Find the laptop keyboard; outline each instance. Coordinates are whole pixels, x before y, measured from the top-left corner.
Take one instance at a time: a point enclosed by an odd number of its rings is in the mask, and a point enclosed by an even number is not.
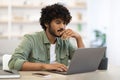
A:
[[[61,74],[67,74],[67,72],[65,71],[61,71],[63,72],[54,70],[53,71],[49,71],[49,72]]]

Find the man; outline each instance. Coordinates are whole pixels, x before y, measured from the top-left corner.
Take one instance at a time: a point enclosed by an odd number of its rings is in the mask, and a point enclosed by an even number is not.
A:
[[[76,32],[70,29],[66,29],[66,26],[70,21],[72,17],[71,17],[70,13],[67,8],[60,4],[52,4],[54,5],[46,6],[46,7],[42,9],[41,16],[40,20],[39,20],[42,27],[44,31],[34,33],[34,34],[29,35],[25,35],[22,41],[18,47],[15,50],[14,54],[13,54],[11,59],[8,64],[10,69],[23,70],[54,70],[63,71],[67,71],[68,60],[71,59],[74,52],[76,48],[76,47],[73,47],[69,40],[70,37],[75,38],[76,42],[77,42],[77,46],[79,48],[83,48],[84,46],[81,36]]]

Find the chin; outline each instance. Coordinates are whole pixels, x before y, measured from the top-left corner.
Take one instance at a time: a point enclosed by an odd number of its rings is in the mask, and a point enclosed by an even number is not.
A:
[[[61,35],[56,35],[56,37],[61,37]]]
[[[56,37],[61,37],[61,35],[57,34],[56,33]]]
[[[62,37],[57,35],[56,35],[56,37]]]

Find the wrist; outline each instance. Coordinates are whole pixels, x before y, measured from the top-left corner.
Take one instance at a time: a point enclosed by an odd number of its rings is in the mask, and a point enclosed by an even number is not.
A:
[[[41,65],[41,69],[43,70],[47,70],[46,69],[47,64],[43,63]]]
[[[78,40],[82,40],[81,36],[79,35],[78,35],[74,37],[76,38],[74,39]]]
[[[80,35],[77,37],[76,38],[78,48],[84,48],[84,46],[83,41],[81,36]]]

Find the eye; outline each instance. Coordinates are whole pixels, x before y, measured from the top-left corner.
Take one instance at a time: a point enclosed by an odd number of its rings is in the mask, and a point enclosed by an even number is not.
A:
[[[66,23],[60,20],[56,20],[56,22],[55,20],[56,24],[62,24],[66,25]]]
[[[67,25],[65,21],[63,24],[66,25]]]
[[[57,20],[56,21],[55,20],[56,24],[61,24],[61,21]]]

